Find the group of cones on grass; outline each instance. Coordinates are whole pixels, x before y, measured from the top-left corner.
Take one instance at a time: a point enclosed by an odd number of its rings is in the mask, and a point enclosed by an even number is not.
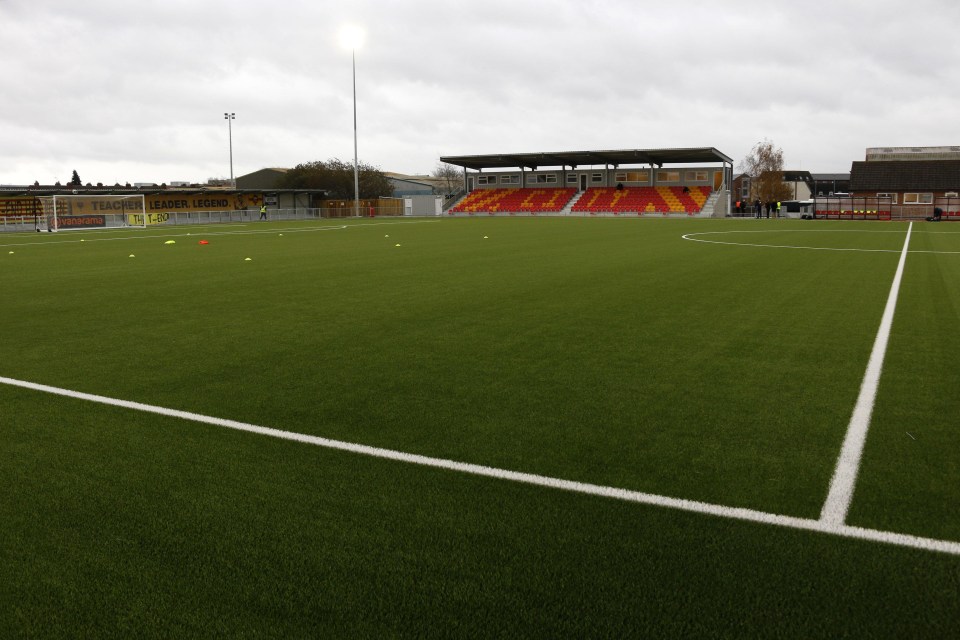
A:
[[[198,245],[210,245],[209,241],[205,239],[198,240]],[[168,240],[163,243],[166,245],[171,245],[176,244],[176,240]],[[252,258],[246,257],[243,261],[252,261]],[[135,254],[131,254],[127,257],[132,258],[136,258]]]

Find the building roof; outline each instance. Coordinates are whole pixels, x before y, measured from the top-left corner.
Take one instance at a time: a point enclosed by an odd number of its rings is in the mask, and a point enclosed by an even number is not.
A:
[[[906,160],[914,161],[927,160],[960,160],[960,146],[935,146],[931,147],[875,147],[866,149],[866,161],[883,161]]]
[[[852,163],[850,186],[850,191],[951,191],[960,190],[960,160],[915,160],[911,161],[856,161]]]
[[[312,194],[329,193],[328,189],[292,189],[238,188],[198,185],[187,187],[167,187],[154,185],[142,187],[113,186],[93,187],[65,185],[61,186],[19,186],[5,185],[0,187],[0,197],[21,197],[28,196],[39,197],[57,195],[77,195],[86,196],[109,195],[147,195],[170,194],[226,194],[245,193],[258,194],[266,192],[271,193],[297,193]]]
[[[812,181],[812,176],[810,172],[806,170],[783,170],[783,181],[788,182],[800,182],[798,181],[808,182]]]
[[[844,181],[850,179],[851,174],[849,173],[811,173],[813,180],[828,181]]]
[[[527,168],[535,170],[541,167],[554,167],[569,166],[573,168],[583,165],[609,165],[613,166],[647,164],[659,166],[664,164],[733,163],[732,159],[715,149],[711,148],[610,150],[518,153],[460,156],[445,156],[440,158],[441,162],[474,170],[513,168]]]

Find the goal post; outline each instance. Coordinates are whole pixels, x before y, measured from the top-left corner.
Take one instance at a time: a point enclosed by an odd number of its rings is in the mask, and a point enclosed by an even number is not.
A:
[[[119,228],[134,227],[144,228],[147,224],[144,195],[140,194],[132,195],[105,195],[95,194],[73,195],[38,196],[42,211],[37,230],[46,230],[52,232],[72,229]]]

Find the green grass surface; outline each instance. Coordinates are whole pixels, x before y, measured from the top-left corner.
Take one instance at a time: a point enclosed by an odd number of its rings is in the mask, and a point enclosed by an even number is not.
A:
[[[819,516],[907,230],[899,223],[497,218],[349,224],[346,230],[296,224],[0,236],[0,375],[374,446],[567,479],[806,518]],[[582,496],[384,461],[0,386],[0,607],[0,629],[27,636],[312,636],[642,635],[836,637],[944,635],[959,617],[960,558]],[[849,520],[852,525],[960,541],[957,384],[960,254],[911,253],[870,434]],[[915,226],[913,250],[960,251],[960,235],[930,224]],[[707,232],[702,239],[778,247],[698,243],[680,236]],[[782,248],[862,249],[858,252]]]

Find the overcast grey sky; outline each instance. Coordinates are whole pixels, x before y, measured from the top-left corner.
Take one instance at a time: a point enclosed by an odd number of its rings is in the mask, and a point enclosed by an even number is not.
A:
[[[654,2],[619,0],[349,0],[163,0],[0,0],[3,90],[0,102],[0,184],[67,182],[75,168],[85,183],[200,181],[230,175],[226,111],[233,111],[234,174],[334,157],[353,161],[351,55],[338,38],[342,25],[362,25],[367,37],[356,56],[360,159],[390,172],[429,173],[442,155],[543,151],[713,146],[739,162],[755,143],[766,138],[783,149],[787,167],[842,173],[871,146],[960,145],[960,3],[955,0],[719,1]]]

